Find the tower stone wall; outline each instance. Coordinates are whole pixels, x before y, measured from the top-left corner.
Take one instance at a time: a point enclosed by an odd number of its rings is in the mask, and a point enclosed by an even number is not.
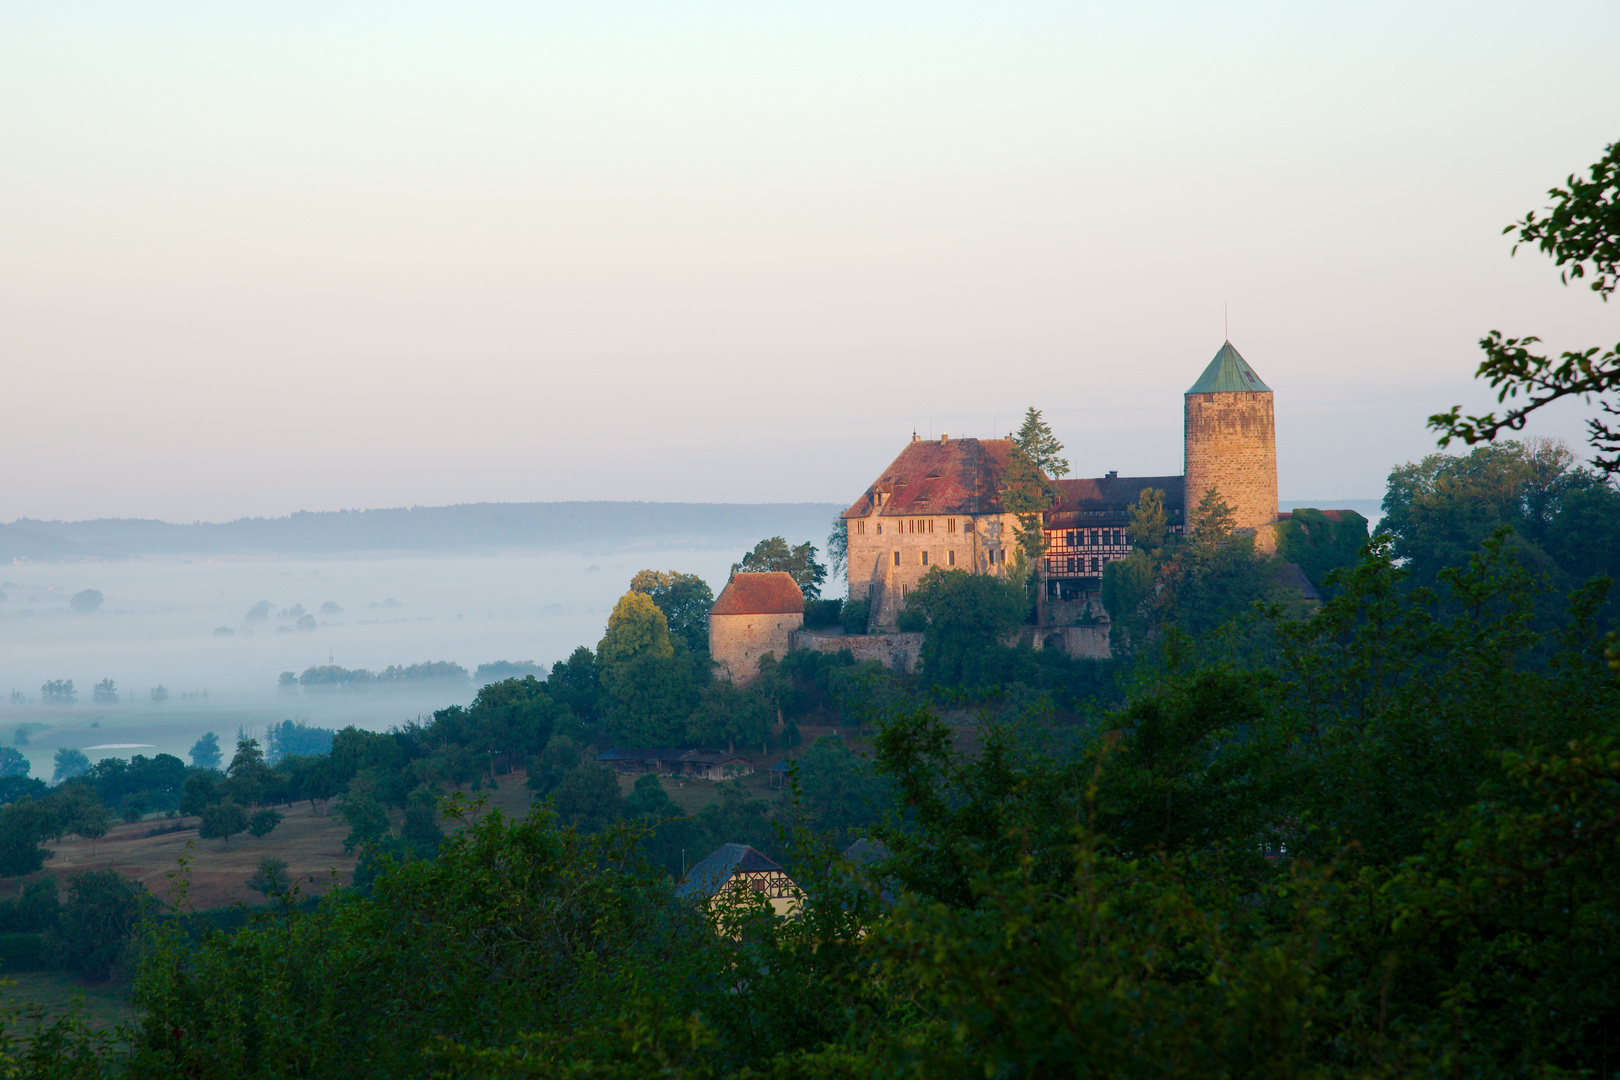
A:
[[[1277,519],[1278,496],[1273,394],[1269,391],[1220,391],[1186,393],[1184,408],[1184,469],[1187,512],[1190,516],[1208,489],[1214,487],[1233,511],[1235,528],[1257,528]]]

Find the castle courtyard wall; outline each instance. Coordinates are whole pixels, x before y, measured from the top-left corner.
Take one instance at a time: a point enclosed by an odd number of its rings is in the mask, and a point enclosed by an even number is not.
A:
[[[851,652],[857,663],[869,660],[877,660],[890,670],[898,674],[912,674],[920,670],[924,634],[920,633],[880,633],[856,635],[825,634],[801,630],[793,636],[793,648],[835,654],[845,648]]]

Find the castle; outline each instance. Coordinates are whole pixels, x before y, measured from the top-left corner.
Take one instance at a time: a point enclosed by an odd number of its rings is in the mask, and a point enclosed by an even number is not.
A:
[[[1235,528],[1258,529],[1277,520],[1278,506],[1273,393],[1228,340],[1184,395],[1184,470],[1181,476],[1120,477],[1112,471],[1100,478],[1056,480],[1062,501],[1042,514],[1045,549],[1038,571],[1046,600],[1085,604],[1097,599],[1104,564],[1128,555],[1129,508],[1147,487],[1163,491],[1170,532],[1183,533],[1188,512],[1213,487],[1233,510]],[[875,482],[841,515],[847,529],[849,598],[871,602],[870,628],[893,631],[909,590],[934,566],[1000,575],[1015,545],[1016,517],[1002,505],[1003,478],[1015,444],[1009,439],[940,438],[938,442],[913,439]]]
[[[820,636],[798,631],[793,598],[777,583],[759,575],[735,574],[717,601],[710,621],[711,653],[738,682],[751,678],[759,654],[791,648],[853,648],[905,671],[914,666],[920,644],[894,632],[908,594],[933,567],[1001,576],[1015,556],[1017,517],[1003,505],[1004,479],[1015,445],[1012,439],[921,439],[913,433],[911,442],[840,517],[846,529],[849,601],[870,601],[869,640]],[[1107,630],[1099,595],[1104,565],[1129,554],[1130,509],[1145,488],[1162,490],[1170,533],[1185,533],[1188,515],[1207,491],[1214,489],[1232,510],[1234,528],[1256,532],[1259,547],[1270,551],[1270,528],[1279,518],[1273,392],[1227,340],[1183,396],[1184,464],[1181,476],[1120,477],[1113,471],[1099,478],[1055,480],[1060,500],[1041,515],[1045,550],[1036,569],[1042,587],[1041,622],[1030,643],[1076,655],[1108,656]]]

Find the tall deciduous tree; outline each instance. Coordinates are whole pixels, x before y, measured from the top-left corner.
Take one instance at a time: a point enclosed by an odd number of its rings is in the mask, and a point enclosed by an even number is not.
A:
[[[1495,440],[1501,432],[1521,430],[1532,413],[1563,397],[1597,398],[1605,416],[1620,416],[1620,344],[1607,349],[1597,346],[1553,356],[1532,348],[1541,342],[1535,335],[1509,339],[1494,329],[1478,343],[1486,354],[1474,377],[1489,381],[1500,403],[1522,400],[1499,416],[1495,412],[1463,418],[1460,405],[1429,418],[1429,427],[1442,432],[1441,447],[1458,438],[1469,445]],[[1606,301],[1620,282],[1620,142],[1606,146],[1604,157],[1590,167],[1587,180],[1570,174],[1565,187],[1549,189],[1552,203],[1541,218],[1533,211],[1503,231],[1518,231],[1518,244],[1534,243],[1562,268],[1561,281],[1590,279],[1590,288]],[[1605,473],[1620,473],[1620,425],[1597,416],[1588,421],[1589,442],[1596,452],[1592,464]]]
[[[630,583],[631,591],[645,594],[664,612],[671,636],[684,640],[693,651],[706,651],[708,646],[708,614],[715,599],[709,585],[698,575],[672,571],[658,571],[646,569],[638,572]]]
[[[55,752],[53,782],[58,783],[88,771],[91,766],[88,758],[81,749],[62,747]]]
[[[597,646],[598,665],[607,666],[622,664],[641,656],[670,657],[673,653],[667,617],[650,596],[640,592],[630,591],[620,598],[610,616],[606,633]]]
[[[203,839],[222,838],[228,847],[230,837],[247,829],[249,820],[246,810],[236,802],[225,801],[216,803],[204,809],[198,835]]]
[[[0,877],[19,877],[36,872],[53,853],[38,846],[41,841],[55,833],[59,827],[56,817],[49,806],[24,795],[0,809]]]
[[[189,752],[194,767],[202,769],[217,769],[220,765],[222,757],[217,734],[209,731],[196,741]]]
[[[790,547],[783,537],[775,536],[761,541],[737,563],[732,566],[732,572],[785,572],[792,576],[807,601],[819,598],[820,588],[827,576],[827,568],[815,560],[816,548],[808,542]]]

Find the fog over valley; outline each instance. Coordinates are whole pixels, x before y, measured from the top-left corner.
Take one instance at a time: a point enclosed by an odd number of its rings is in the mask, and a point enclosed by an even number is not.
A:
[[[60,747],[84,748],[90,758],[184,752],[207,730],[228,741],[239,725],[256,731],[290,717],[328,728],[351,724],[377,731],[446,705],[470,701],[478,679],[428,678],[401,669],[432,663],[459,664],[470,676],[495,661],[533,661],[544,670],[582,644],[595,647],[612,606],[639,568],[674,569],[703,576],[718,593],[732,564],[763,535],[781,534],[822,547],[837,506],[737,507],[714,536],[683,535],[695,508],[640,504],[617,535],[595,529],[588,546],[466,554],[407,551],[281,556],[263,553],[173,553],[2,564],[0,575],[0,741],[27,755],[34,776],[51,779],[53,754]],[[354,690],[278,686],[281,675],[331,663],[383,677]],[[74,703],[52,703],[42,692],[47,683],[72,680]],[[663,543],[646,538],[663,530]]]

